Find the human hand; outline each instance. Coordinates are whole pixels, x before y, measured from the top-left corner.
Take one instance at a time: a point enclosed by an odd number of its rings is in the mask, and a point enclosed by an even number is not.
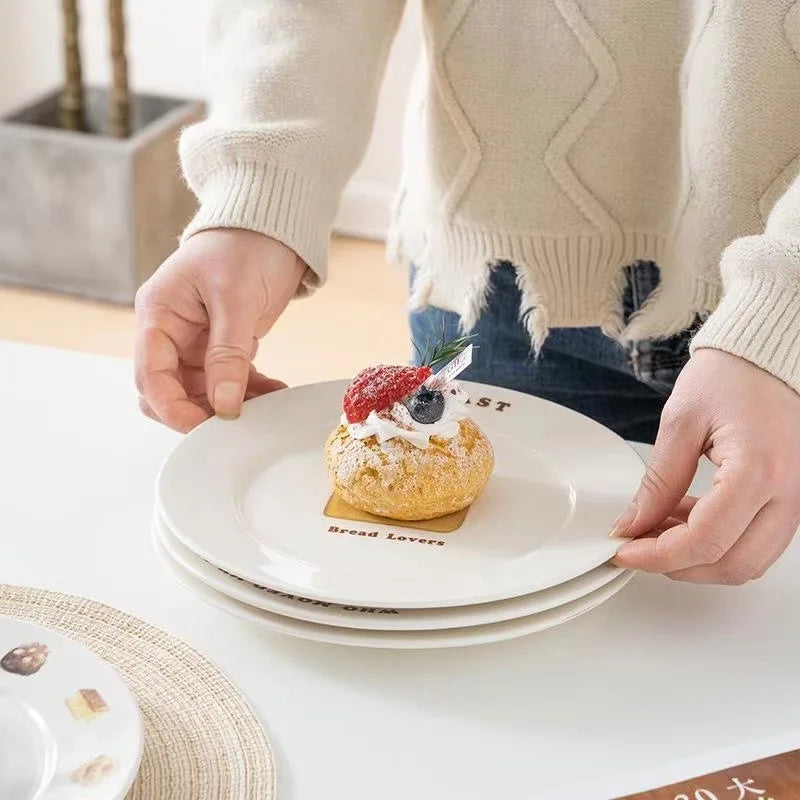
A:
[[[135,368],[140,407],[145,414],[181,432],[187,432],[213,414],[226,418],[238,417],[243,400],[281,388],[286,384],[258,373],[252,364],[260,338],[265,335],[293,297],[306,267],[294,252],[276,240],[252,231],[236,229],[212,229],[195,234],[176,250],[138,291],[135,302],[137,323]]]
[[[622,546],[613,562],[621,567],[665,574],[672,579],[701,583],[741,584],[762,576],[788,546],[800,522],[800,396],[780,380],[747,361],[716,349],[698,349],[682,372],[664,410],[658,435],[646,474],[630,508],[619,519],[612,535],[638,538]],[[718,467],[711,490],[701,498],[685,497],[703,453]]]

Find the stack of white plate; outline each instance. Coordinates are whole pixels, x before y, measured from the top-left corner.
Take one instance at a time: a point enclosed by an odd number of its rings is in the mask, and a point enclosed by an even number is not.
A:
[[[489,483],[458,529],[445,534],[383,521],[358,522],[324,515],[331,492],[324,465],[323,444],[339,420],[346,381],[291,388],[247,402],[239,421],[209,420],[183,439],[164,464],[158,483],[154,537],[165,563],[183,585],[209,603],[276,632],[332,643],[389,648],[427,648],[466,645],[508,639],[553,627],[593,609],[621,590],[633,575],[608,564],[620,543],[608,536],[617,515],[627,506],[645,470],[640,457],[625,441],[593,421],[560,406],[521,393],[465,382],[474,418],[493,443],[497,464]]]

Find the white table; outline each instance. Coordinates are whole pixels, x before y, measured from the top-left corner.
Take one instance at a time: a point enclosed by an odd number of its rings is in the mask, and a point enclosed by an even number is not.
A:
[[[605,606],[556,630],[506,643],[457,650],[388,652],[323,645],[272,635],[208,607],[179,587],[157,560],[149,541],[154,481],[161,462],[180,437],[138,414],[129,363],[0,342],[0,532],[0,582],[36,586],[92,597],[136,615],[180,637],[215,661],[245,692],[266,725],[278,759],[280,800],[494,800],[604,798],[644,789],[800,745],[800,705],[797,701],[800,654],[799,548],[796,543],[764,580],[741,588],[693,587],[642,575]]]

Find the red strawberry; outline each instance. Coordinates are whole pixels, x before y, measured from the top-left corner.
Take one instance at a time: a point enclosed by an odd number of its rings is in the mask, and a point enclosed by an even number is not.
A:
[[[347,388],[343,405],[347,420],[351,423],[361,422],[366,419],[371,411],[380,411],[387,409],[423,384],[431,374],[431,368],[427,366],[416,367],[380,365],[368,368],[360,372]]]

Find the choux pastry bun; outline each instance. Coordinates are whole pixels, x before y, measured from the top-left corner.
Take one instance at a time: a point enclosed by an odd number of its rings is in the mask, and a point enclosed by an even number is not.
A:
[[[328,438],[325,447],[327,469],[335,493],[353,507],[378,516],[407,521],[432,519],[460,511],[473,503],[488,483],[494,464],[493,449],[487,437],[467,414],[467,398],[452,378],[452,373],[471,356],[471,348],[458,347],[465,339],[436,347],[433,352],[457,357],[435,376],[429,363],[418,367],[396,366],[375,366],[362,371],[348,387],[344,398],[341,422]]]

